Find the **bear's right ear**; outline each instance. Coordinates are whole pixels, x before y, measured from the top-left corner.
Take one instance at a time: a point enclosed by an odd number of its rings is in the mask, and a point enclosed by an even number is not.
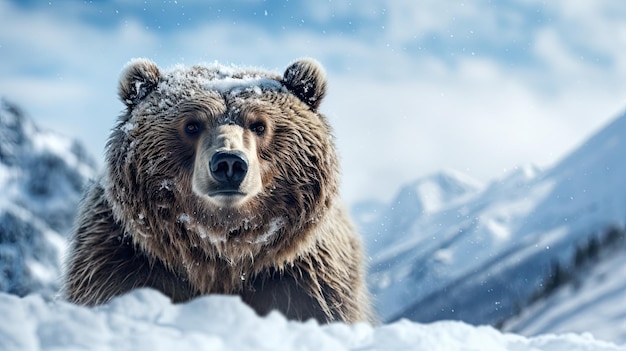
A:
[[[326,84],[327,86],[326,76],[322,67],[316,60],[305,58],[292,63],[285,71],[282,81],[286,88],[298,97],[302,101],[314,110],[317,110],[326,93]]]
[[[161,77],[160,71],[157,65],[153,61],[146,59],[141,58],[131,60],[124,68],[121,75],[118,90],[119,97],[126,106],[131,109],[150,93],[157,85]]]

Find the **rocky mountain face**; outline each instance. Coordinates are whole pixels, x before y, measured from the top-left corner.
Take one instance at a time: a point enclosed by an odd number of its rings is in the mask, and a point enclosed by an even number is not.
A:
[[[37,292],[51,297],[58,289],[61,263],[66,245],[66,238],[71,228],[83,187],[88,179],[94,175],[96,165],[93,159],[87,155],[85,148],[78,142],[51,131],[40,128],[17,106],[3,99],[0,104],[0,291],[21,295]]]

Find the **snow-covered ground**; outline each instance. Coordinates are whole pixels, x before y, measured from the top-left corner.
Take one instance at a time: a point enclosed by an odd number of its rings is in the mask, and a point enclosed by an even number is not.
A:
[[[0,293],[0,351],[55,350],[262,350],[436,350],[525,351],[549,350],[576,351],[605,351],[626,350],[626,347],[598,340],[587,334],[546,335],[529,338],[513,334],[504,334],[488,326],[475,327],[459,322],[446,321],[425,325],[404,320],[392,324],[373,327],[367,324],[347,325],[338,323],[322,326],[312,321],[302,323],[288,321],[276,312],[262,319],[236,297],[220,296],[203,297],[184,304],[174,305],[164,296],[154,290],[142,289],[116,299],[106,305],[94,308],[81,307],[64,302],[47,302],[37,295],[22,298]]]

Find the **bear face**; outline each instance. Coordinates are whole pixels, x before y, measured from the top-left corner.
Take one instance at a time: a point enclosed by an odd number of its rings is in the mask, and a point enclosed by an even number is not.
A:
[[[318,109],[326,91],[326,80],[322,69],[315,61],[306,59],[295,62],[280,76],[265,72],[212,65],[181,67],[162,72],[151,60],[133,60],[125,69],[120,80],[119,95],[128,108],[112,132],[106,151],[107,173],[105,192],[115,215],[141,248],[166,262],[182,262],[183,267],[172,267],[185,270],[207,257],[219,257],[231,262],[256,261],[255,268],[265,261],[269,267],[289,261],[311,245],[313,239],[305,237],[332,205],[338,192],[338,164],[330,126]]]

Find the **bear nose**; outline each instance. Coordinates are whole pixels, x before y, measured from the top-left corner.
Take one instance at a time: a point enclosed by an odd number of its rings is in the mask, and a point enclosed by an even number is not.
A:
[[[222,151],[214,154],[211,159],[209,168],[214,179],[223,185],[237,186],[242,182],[246,175],[248,168],[248,162],[246,157],[243,153],[236,151]]]

